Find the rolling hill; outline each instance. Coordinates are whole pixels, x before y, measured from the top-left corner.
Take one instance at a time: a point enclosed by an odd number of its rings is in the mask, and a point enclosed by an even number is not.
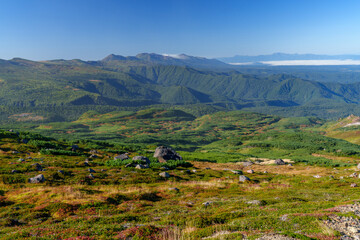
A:
[[[0,108],[6,114],[8,108],[18,109],[15,113],[31,112],[46,108],[48,112],[53,111],[64,118],[68,109],[74,112],[78,112],[77,116],[87,111],[91,106],[99,108],[118,107],[139,107],[158,104],[178,105],[201,104],[215,106],[225,109],[251,109],[256,111],[260,108],[266,107],[266,113],[271,113],[280,107],[284,113],[280,115],[286,115],[301,107],[315,107],[302,115],[315,115],[323,117],[337,117],[341,114],[349,114],[349,110],[344,113],[336,112],[339,107],[345,109],[350,105],[356,108],[360,102],[360,83],[343,84],[339,83],[324,83],[308,80],[288,74],[247,74],[231,69],[227,69],[228,65],[217,60],[181,55],[173,56],[143,53],[133,57],[125,57],[117,55],[111,55],[99,61],[65,60],[55,60],[38,62],[18,58],[0,61]],[[319,109],[332,107],[334,113],[329,115],[317,115]]]

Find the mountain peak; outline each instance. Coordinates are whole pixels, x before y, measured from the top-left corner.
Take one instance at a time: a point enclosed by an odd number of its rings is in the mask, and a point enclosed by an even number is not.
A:
[[[111,54],[109,55],[103,59],[101,60],[105,62],[110,61],[119,61],[126,60],[126,57],[119,55]]]

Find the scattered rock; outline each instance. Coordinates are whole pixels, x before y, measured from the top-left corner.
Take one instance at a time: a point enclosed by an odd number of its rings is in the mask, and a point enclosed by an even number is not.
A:
[[[358,173],[355,172],[353,173],[348,177],[354,177],[354,178],[358,177]]]
[[[95,178],[93,174],[91,173],[87,176],[91,179],[94,179]]]
[[[127,154],[121,154],[116,156],[115,155],[114,160],[124,160],[129,159],[129,158]]]
[[[239,181],[242,182],[250,181],[251,180],[247,177],[243,175],[240,175],[239,177]]]
[[[143,156],[134,156],[132,159],[132,160],[137,161],[141,161],[147,164],[150,164],[150,161],[147,157]]]
[[[157,147],[154,154],[154,157],[158,158],[159,162],[163,163],[169,160],[182,160],[182,157],[177,153],[172,148],[164,146],[159,146],[161,147]]]
[[[231,172],[235,174],[240,174],[238,175],[243,174],[243,172],[239,170],[231,170]]]
[[[357,184],[355,183],[351,183],[350,187],[357,187]]]
[[[317,178],[321,178],[321,176],[319,175],[315,175],[312,177]]]
[[[42,171],[43,170],[42,166],[38,163],[33,164],[31,166],[37,171]]]
[[[98,151],[94,149],[92,150],[90,150],[89,153],[94,154],[98,154]]]
[[[93,154],[88,158],[98,158],[98,156],[94,154]]]
[[[248,162],[244,162],[241,164],[245,167],[247,167],[253,165],[253,162],[247,161]]]
[[[269,172],[265,171],[262,173],[266,174]]]
[[[203,206],[207,207],[211,205],[213,203],[209,201],[206,202],[205,203],[204,201]]]
[[[286,163],[281,159],[276,159],[275,162],[276,165],[285,165]]]
[[[41,175],[38,175],[32,178],[29,178],[28,181],[30,183],[42,183],[46,180],[43,174],[39,174]]]
[[[91,173],[96,173],[96,171],[90,168],[87,170]]]
[[[289,165],[288,163],[288,166],[292,166],[294,165],[290,163]]]
[[[250,169],[251,170],[247,170],[247,173],[253,174],[254,172],[254,170]]]
[[[131,167],[133,167],[133,163],[129,163],[125,165],[126,168]]]
[[[90,166],[89,162],[85,161],[84,164],[84,166]]]
[[[169,191],[172,191],[179,192],[179,189],[175,187],[173,188],[168,188]]]
[[[193,169],[192,172],[196,173],[198,171],[195,169]]]
[[[257,200],[252,200],[245,203],[253,205],[259,205],[257,206],[263,205],[263,201]]]
[[[169,178],[170,176],[170,174],[166,172],[162,172],[158,175],[165,178]]]
[[[294,238],[278,234],[268,234],[264,235],[256,239],[257,240],[296,240],[296,238]]]
[[[142,169],[147,168],[145,166],[141,164],[137,164],[135,168],[138,169]]]
[[[360,162],[357,166],[358,169],[360,169]]]

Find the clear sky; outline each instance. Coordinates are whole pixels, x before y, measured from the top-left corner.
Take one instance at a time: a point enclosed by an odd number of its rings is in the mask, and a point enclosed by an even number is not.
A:
[[[68,59],[79,58],[87,60],[99,60],[111,53],[128,56],[143,52],[167,53],[172,54],[184,53],[191,55],[209,57],[224,57],[236,55],[247,55],[270,54],[275,52],[329,54],[360,54],[360,1],[356,0],[0,0],[0,59],[7,59],[18,57],[36,60],[55,59],[63,58]]]

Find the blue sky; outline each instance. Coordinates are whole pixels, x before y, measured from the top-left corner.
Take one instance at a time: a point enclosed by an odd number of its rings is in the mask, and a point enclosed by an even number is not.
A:
[[[141,52],[149,52],[174,54],[183,53],[191,55],[209,57],[223,57],[237,55],[247,55],[270,54],[275,52],[329,54],[360,54],[360,1],[355,0],[217,0],[89,0],[0,0],[0,59],[8,59],[19,57],[36,60],[55,59],[63,58],[68,59],[79,58],[87,60],[101,59],[111,53],[123,55],[135,55]]]

